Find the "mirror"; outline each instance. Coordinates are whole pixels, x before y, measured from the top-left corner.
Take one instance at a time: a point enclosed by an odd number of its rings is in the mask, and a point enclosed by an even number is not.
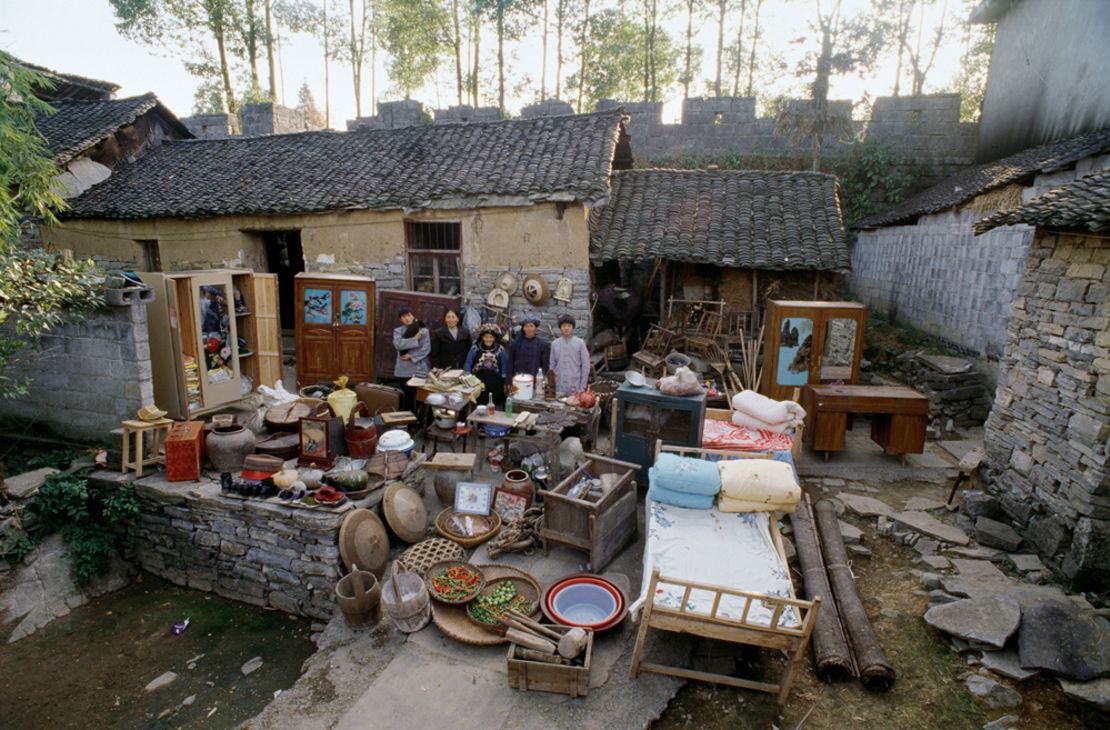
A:
[[[204,355],[202,359],[207,382],[211,384],[225,382],[234,379],[234,348],[237,344],[230,341],[230,327],[227,286],[223,284],[217,285],[200,285],[199,290],[200,316],[201,322],[201,343]]]
[[[851,380],[856,346],[857,326],[857,320],[848,318],[832,318],[827,321],[820,376],[822,381],[842,380],[846,382]]]
[[[808,383],[813,344],[813,319],[806,317],[786,317],[782,321],[778,344],[777,371],[775,375],[777,384],[787,386],[802,386]]]

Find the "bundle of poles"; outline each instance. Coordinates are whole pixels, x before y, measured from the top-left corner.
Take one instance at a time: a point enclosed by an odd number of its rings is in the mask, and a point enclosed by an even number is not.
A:
[[[886,690],[894,683],[895,672],[888,662],[868,618],[849,564],[834,505],[830,500],[820,500],[813,506],[807,494],[791,516],[798,559],[802,570],[806,596],[810,599],[821,597],[822,602],[812,634],[812,643],[818,675],[827,682],[846,677],[858,678],[869,690]]]

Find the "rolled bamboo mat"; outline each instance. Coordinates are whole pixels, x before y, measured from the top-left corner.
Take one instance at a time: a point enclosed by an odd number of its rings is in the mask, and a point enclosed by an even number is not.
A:
[[[854,677],[858,675],[824,566],[818,537],[809,501],[807,496],[795,509],[791,516],[795,546],[799,562],[802,569],[805,595],[810,601],[819,596],[822,600],[814,625],[811,639],[818,676],[827,681]]]
[[[849,640],[861,681],[869,690],[887,690],[894,682],[895,672],[888,662],[876,636],[859,595],[858,588],[849,567],[847,554],[839,528],[837,515],[833,503],[828,500],[819,500],[814,508],[816,523],[820,534],[822,554],[839,613]]]

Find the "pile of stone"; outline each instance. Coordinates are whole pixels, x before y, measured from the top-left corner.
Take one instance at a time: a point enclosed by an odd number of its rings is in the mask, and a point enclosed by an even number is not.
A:
[[[10,554],[14,549],[28,526],[23,523],[23,508],[31,501],[48,478],[59,471],[50,467],[45,467],[0,480],[0,556]],[[0,575],[7,573],[11,566],[0,565]]]
[[[927,571],[920,575],[930,603],[923,620],[948,636],[954,650],[965,656],[970,670],[966,678],[968,689],[994,709],[1018,708],[1024,703],[1016,685],[1031,677],[1046,673],[1054,676],[1067,696],[1110,711],[1110,622],[1081,595],[1070,595],[1048,581],[1050,576],[1036,554],[1015,552],[1023,547],[1022,537],[1009,525],[994,518],[1001,518],[996,500],[979,492],[966,492],[965,514],[948,517],[943,502],[915,496],[900,510],[875,497],[843,491],[834,496],[846,509],[860,516],[877,518],[878,533],[914,548]]]
[[[984,423],[991,409],[991,397],[972,361],[968,359],[925,354],[918,352],[908,352],[901,355],[896,359],[900,372],[909,385],[929,398],[929,416],[932,426],[941,432],[950,432],[955,429],[978,426]]]

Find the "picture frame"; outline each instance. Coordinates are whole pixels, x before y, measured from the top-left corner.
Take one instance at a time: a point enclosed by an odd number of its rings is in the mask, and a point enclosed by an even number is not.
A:
[[[470,514],[489,515],[490,511],[494,488],[493,483],[480,483],[459,481],[456,485],[454,511],[458,514]]]
[[[515,520],[523,518],[525,512],[530,505],[530,500],[527,495],[506,490],[502,488],[497,488],[494,495],[493,508],[502,518],[503,523],[507,524]]]
[[[330,468],[334,461],[334,454],[331,448],[330,440],[329,417],[302,417],[299,421],[298,466],[312,466]]]

